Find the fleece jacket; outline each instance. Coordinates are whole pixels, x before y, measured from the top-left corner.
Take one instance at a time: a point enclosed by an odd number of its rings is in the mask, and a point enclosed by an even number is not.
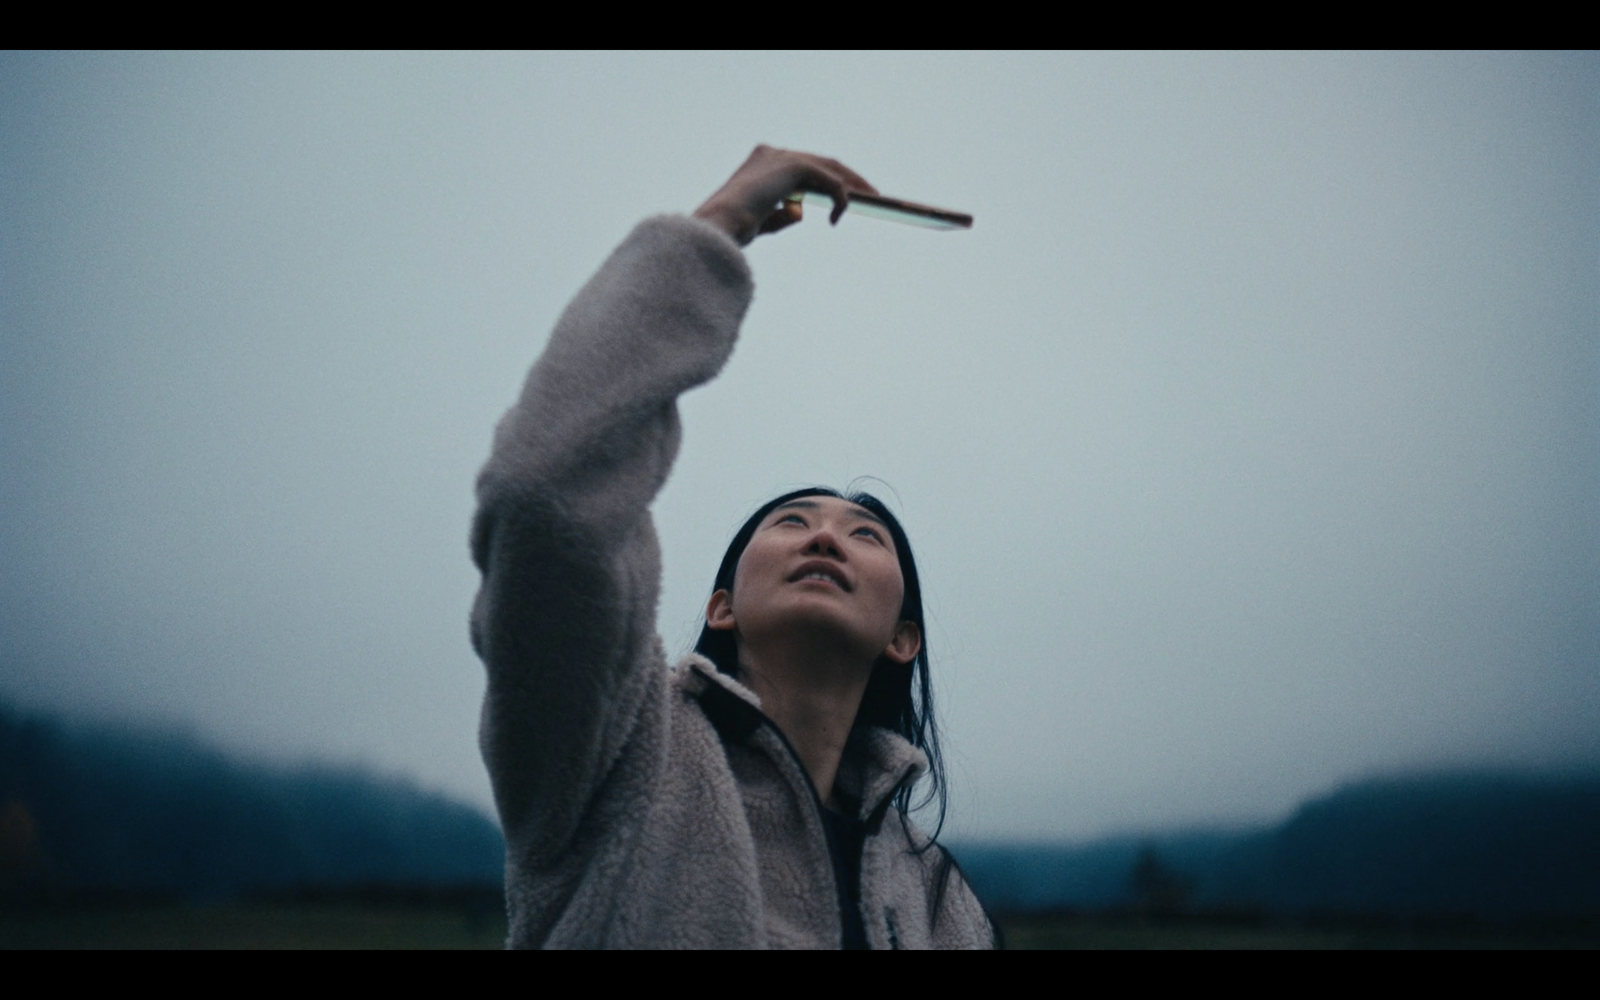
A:
[[[714,377],[729,357],[754,289],[743,251],[724,233],[694,218],[663,215],[638,225],[565,309],[515,403],[496,427],[491,455],[479,478],[470,550],[483,578],[471,615],[471,639],[488,672],[480,738],[506,840],[506,894],[512,947],[839,948],[842,932],[838,894],[817,795],[799,760],[751,691],[694,654],[669,669],[655,626],[661,559],[649,507],[668,475],[681,439],[676,397]],[[858,800],[868,831],[861,862],[860,908],[871,948],[986,948],[994,945],[991,924],[957,868],[940,887],[942,850],[891,803],[897,790],[926,772],[926,756],[895,733],[875,728],[856,741],[840,767],[839,787]]]

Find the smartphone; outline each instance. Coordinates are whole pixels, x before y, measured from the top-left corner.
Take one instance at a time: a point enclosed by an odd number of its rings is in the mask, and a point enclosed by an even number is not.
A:
[[[973,226],[973,217],[967,214],[874,194],[850,193],[847,213],[887,220],[938,230],[967,229]],[[829,195],[807,190],[790,196],[788,201],[799,201],[820,210],[832,211],[833,201]]]

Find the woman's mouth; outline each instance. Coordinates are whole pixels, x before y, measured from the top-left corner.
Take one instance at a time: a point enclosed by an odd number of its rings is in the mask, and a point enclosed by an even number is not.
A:
[[[829,566],[813,563],[801,566],[789,579],[789,582],[817,581],[834,585],[843,591],[849,592],[850,587],[843,574]]]

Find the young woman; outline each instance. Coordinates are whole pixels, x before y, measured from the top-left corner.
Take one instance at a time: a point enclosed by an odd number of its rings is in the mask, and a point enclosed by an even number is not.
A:
[[[720,568],[697,650],[669,671],[655,626],[660,554],[648,507],[669,473],[680,435],[676,396],[714,377],[730,354],[753,288],[741,245],[800,220],[799,207],[783,199],[802,188],[832,195],[836,223],[850,191],[875,189],[834,160],[760,146],[733,177],[691,217],[663,216],[641,222],[568,306],[515,404],[497,426],[491,457],[480,476],[471,550],[483,580],[472,614],[472,640],[489,673],[480,737],[507,842],[508,943],[517,947],[882,948],[991,947],[992,925],[947,855],[907,817],[913,786],[938,762],[929,709],[920,591],[909,543],[893,516],[873,498],[808,489],[767,503],[737,534]]]

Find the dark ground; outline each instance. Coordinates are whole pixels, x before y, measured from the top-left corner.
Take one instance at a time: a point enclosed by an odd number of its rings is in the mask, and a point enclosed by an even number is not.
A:
[[[213,905],[145,902],[58,906],[0,912],[0,949],[497,949],[503,944],[507,926],[501,911],[472,902],[421,899],[408,902],[346,898],[269,899]],[[1156,918],[1124,913],[1003,914],[999,919],[1011,950],[1117,950],[1539,949],[1600,947],[1600,920],[1496,926],[1469,920],[1394,920],[1348,917],[1291,920],[1212,915]]]
[[[1467,918],[1395,918],[1382,916],[1336,915],[1296,918],[1271,918],[1254,915],[1216,914],[1153,917],[1130,913],[1060,913],[998,914],[1009,950],[1207,950],[1476,949],[1592,949],[1600,946],[1600,918],[1499,924]]]
[[[505,919],[475,919],[456,910],[396,909],[334,904],[256,904],[209,907],[164,907],[124,910],[80,910],[0,916],[0,948],[17,949],[496,949],[504,943]]]
[[[0,910],[0,949],[499,949],[507,936],[503,902],[498,886],[375,886],[302,889],[259,894],[232,901],[206,904],[153,896],[96,894],[76,897],[38,898]]]

